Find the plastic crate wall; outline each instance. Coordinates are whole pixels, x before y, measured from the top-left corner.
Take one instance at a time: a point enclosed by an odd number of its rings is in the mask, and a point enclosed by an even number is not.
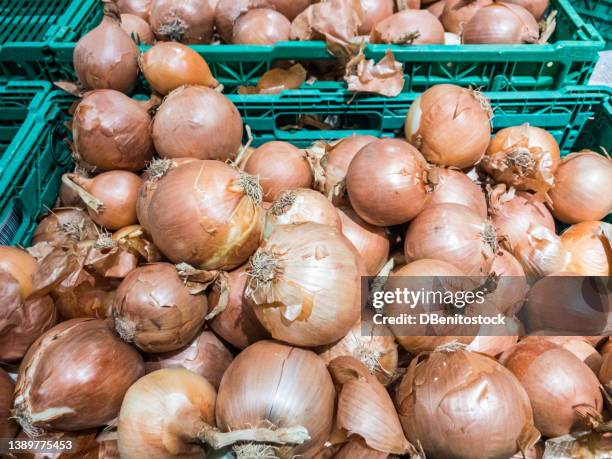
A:
[[[612,49],[612,0],[570,0],[576,10],[582,17],[585,21],[593,25],[598,31],[606,42],[606,49]]]

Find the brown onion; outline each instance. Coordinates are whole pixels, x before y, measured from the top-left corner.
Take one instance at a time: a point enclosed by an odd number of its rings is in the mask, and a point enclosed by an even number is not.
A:
[[[473,341],[471,341],[466,349],[488,355],[492,357],[495,357],[515,345],[518,341],[518,336],[492,336],[480,335],[474,337]]]
[[[364,260],[366,269],[367,275],[372,276],[378,274],[389,257],[390,243],[386,228],[371,225],[362,219],[349,207],[337,208],[339,214],[342,226],[342,234],[353,244]]]
[[[153,32],[159,41],[177,41],[188,44],[196,44],[209,43],[212,38],[214,16],[215,12],[209,0],[182,0],[178,3],[174,0],[153,0],[150,12],[150,22]]]
[[[6,439],[10,439],[14,438],[18,430],[18,426],[14,421],[10,419],[11,415],[10,411],[13,404],[13,394],[15,386],[10,376],[0,367],[0,438]]]
[[[289,446],[279,447],[279,457],[310,457],[321,448],[328,437],[332,426],[335,394],[333,383],[322,359],[312,352],[268,341],[262,341],[249,346],[236,357],[223,376],[217,398],[216,409],[217,426],[224,431],[260,427],[287,428],[299,425],[308,431],[309,439],[298,447]]]
[[[488,101],[482,94],[473,90],[447,84],[441,84],[428,89],[413,102],[406,117],[405,132],[406,139],[418,149],[428,161],[439,165],[466,168],[477,163],[485,153],[490,139],[492,110]]]
[[[277,226],[251,259],[250,278],[245,295],[253,304],[253,308],[259,320],[275,339],[302,346],[315,346],[329,344],[343,338],[358,320],[360,309],[360,283],[364,267],[360,256],[352,245],[333,227],[310,222],[298,224]]]
[[[540,36],[540,29],[537,21],[529,11],[518,4],[494,2],[479,9],[463,27],[462,42],[466,44],[508,44],[537,43]]]
[[[559,147],[554,137],[544,129],[524,124],[524,125],[506,128],[497,132],[491,141],[481,164],[484,170],[492,176],[497,183],[505,183],[520,190],[527,190],[545,194],[553,185],[555,172],[559,166],[560,156]]]
[[[328,1],[313,4],[308,7],[293,20],[291,32],[291,39],[303,41],[314,40],[328,40],[344,43],[349,42],[358,35],[358,29],[362,22],[362,16],[360,10],[360,4],[359,0],[326,0]]]
[[[158,110],[153,123],[153,138],[156,150],[162,158],[176,158],[191,157],[199,159],[218,159],[222,161],[235,158],[241,147],[243,124],[240,114],[232,102],[225,96],[212,89],[200,86],[179,87],[168,95]]]
[[[435,17],[440,21],[441,21],[441,17],[444,11],[444,10],[447,0],[437,0],[429,6],[427,8],[428,11]]]
[[[65,320],[77,318],[95,318],[104,319],[111,316],[112,306],[115,290],[119,282],[117,279],[109,279],[95,272],[90,272],[85,269],[80,269],[70,275],[57,287],[51,293],[51,294],[60,317]]]
[[[116,3],[121,13],[135,15],[140,17],[146,21],[148,21],[152,2],[152,0],[116,0]]]
[[[125,93],[130,93],[136,84],[138,73],[138,65],[137,60],[139,51],[137,46],[126,31],[122,29],[118,20],[105,15],[100,25],[87,33],[76,44],[73,57],[73,64],[79,81],[85,89],[113,89]]]
[[[148,219],[153,242],[174,263],[188,263],[200,269],[231,269],[244,263],[258,247],[263,228],[261,203],[261,190],[255,178],[239,171],[219,161],[193,161],[170,170],[159,182],[150,202]]]
[[[375,25],[394,14],[394,0],[360,0],[362,21],[358,29],[359,35],[369,35]]]
[[[427,10],[418,10],[406,9],[387,18],[377,23],[373,26],[370,38],[370,43],[396,44],[402,45],[405,44],[444,44],[444,28],[438,19]]]
[[[233,30],[232,43],[237,44],[271,45],[281,41],[289,41],[291,26],[290,21],[282,14],[274,10],[266,8],[257,8],[248,11],[239,17],[234,26]]]
[[[132,14],[121,14],[121,26],[137,44],[152,45],[153,43],[153,33],[148,23],[140,17]]]
[[[19,290],[22,299],[26,299],[32,292],[33,288],[33,276],[39,268],[35,258],[30,255],[27,251],[15,247],[7,246],[0,246],[0,272],[5,272],[18,282]]]
[[[199,54],[189,47],[179,43],[169,42],[158,42],[141,56],[139,64],[145,78],[156,92],[165,95],[184,85],[197,85],[214,88],[220,84],[213,76],[207,62]]]
[[[441,21],[446,31],[459,35],[461,35],[465,26],[476,13],[483,7],[492,3],[492,0],[447,0],[441,16]]]
[[[102,170],[110,170],[121,169],[131,171],[137,171],[143,169],[153,156],[153,144],[151,136],[151,118],[145,109],[136,101],[117,91],[111,90],[98,90],[89,93],[81,100],[75,111],[72,126],[75,150],[79,158],[90,165]]]
[[[586,221],[601,220],[608,214],[612,212],[612,194],[609,187],[612,182],[612,159],[588,150],[570,154],[564,158],[555,174],[555,183],[549,194],[552,202],[553,215],[562,222],[571,224]]]
[[[521,265],[513,255],[501,248],[496,254],[490,273],[500,276],[499,277],[496,289],[487,297],[489,301],[493,301],[500,312],[509,317],[513,316],[518,313],[524,303],[528,289],[528,286],[524,271]]]
[[[541,437],[533,425],[533,416],[527,393],[512,374],[495,360],[483,355],[449,346],[413,360],[397,391],[396,402],[404,431],[409,441],[415,444],[420,443],[428,457],[462,458],[473,457],[508,457],[520,450],[527,449]]]
[[[538,21],[542,19],[549,5],[549,0],[503,0],[504,2],[509,3],[513,3],[521,6],[529,11],[534,17]]]
[[[422,210],[427,201],[426,182],[426,163],[421,153],[409,144],[399,139],[381,139],[370,143],[360,150],[351,162],[346,175],[346,185],[351,205],[357,214],[368,223],[379,226],[389,226],[403,223],[412,219]],[[376,188],[376,193],[371,192]]]
[[[145,367],[147,373],[164,368],[184,368],[202,376],[208,380],[216,389],[218,389],[222,376],[234,357],[220,340],[211,331],[203,331],[189,344],[184,348],[174,351],[165,353],[148,355],[145,360]]]
[[[264,201],[272,202],[279,198],[284,190],[299,188],[310,188],[313,180],[312,170],[303,151],[286,142],[272,141],[262,145],[252,152],[245,163],[244,170],[248,173],[259,177],[261,187],[264,193],[263,197]]]
[[[457,204],[442,204],[424,209],[410,224],[406,234],[404,248],[406,259],[414,261],[425,258],[436,259],[450,263],[459,268],[468,276],[488,275],[492,265],[497,247],[496,231],[494,226],[467,207]]]
[[[521,338],[521,343],[536,341],[542,339],[556,344],[562,347],[572,353],[588,366],[596,374],[598,374],[602,363],[602,357],[592,345],[583,336],[528,336],[522,339]]]
[[[464,173],[455,169],[435,168],[428,173],[429,182],[433,189],[427,205],[430,206],[447,203],[456,204],[460,204],[470,208],[483,218],[486,218],[488,214],[487,207],[487,201],[484,193],[480,187],[476,184]]]
[[[102,426],[114,419],[117,415],[124,395],[131,384],[144,374],[144,364],[139,354],[115,335],[104,321],[96,319],[74,319],[57,325],[40,337],[28,351],[20,367],[16,390],[14,415],[26,433],[35,436],[47,430],[73,431]]]
[[[609,391],[612,387],[612,353],[608,353],[604,355],[601,367],[598,375],[600,381],[605,387]]]
[[[311,189],[301,188],[284,191],[267,212],[264,237],[268,236],[277,226],[282,225],[311,222],[332,226],[341,232],[342,226],[340,217],[336,209],[331,202],[320,193]]]
[[[577,223],[565,231],[561,234],[561,242],[565,250],[569,251],[569,263],[565,266],[565,270],[586,276],[609,276],[612,271],[612,242],[608,239],[612,233],[612,226],[608,223],[596,221]]]
[[[263,327],[258,320],[250,302],[245,300],[244,293],[249,276],[247,271],[248,263],[228,273],[228,286],[229,292],[228,303],[225,309],[208,322],[212,330],[223,339],[228,342],[236,348],[243,349],[253,343],[270,337],[269,333]],[[221,293],[219,286],[214,284],[208,296],[210,308],[213,309],[219,304]]]
[[[99,233],[94,222],[84,210],[77,208],[56,208],[47,216],[40,221],[33,235],[31,244],[34,245],[41,242],[46,242],[54,244],[65,244],[84,241],[90,239],[97,239]]]
[[[545,340],[520,343],[503,354],[500,358],[500,362],[513,372],[525,389],[531,402],[536,427],[545,436],[554,437],[568,434],[574,427],[587,425],[578,413],[577,408],[583,407],[595,415],[602,411],[602,397],[599,391],[597,378],[591,370],[573,354],[557,345]]]

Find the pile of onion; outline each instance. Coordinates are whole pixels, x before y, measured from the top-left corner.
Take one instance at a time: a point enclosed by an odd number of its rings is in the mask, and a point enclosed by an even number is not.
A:
[[[529,399],[525,390],[514,376],[494,359],[478,353],[464,350],[458,345],[447,345],[413,360],[397,391],[396,402],[401,422],[408,440],[414,444],[420,443],[428,457],[508,457],[520,450],[527,450],[541,437],[535,427]]]
[[[92,239],[96,239],[99,233],[95,224],[86,212],[78,208],[57,208],[39,222],[32,237],[32,245],[42,242],[47,242],[53,244],[67,244]]]
[[[272,9],[266,8],[256,8],[248,11],[244,14],[240,16],[234,25],[232,37],[232,43],[237,44],[267,45],[271,45],[281,41],[289,41],[291,26],[291,22],[282,14]]]
[[[439,204],[460,204],[470,208],[483,218],[487,218],[487,201],[484,193],[480,187],[476,184],[464,173],[458,170],[438,167],[429,171],[428,176],[429,185],[432,189],[428,202],[428,206],[433,206]]]
[[[492,111],[488,100],[480,92],[448,84],[440,84],[429,89],[416,98],[408,111],[405,126],[405,138],[417,148],[429,162],[440,165],[466,168],[477,163],[485,153],[490,140]]]
[[[576,224],[564,231],[561,235],[561,242],[564,248],[569,254],[569,263],[563,268],[567,271],[572,272],[586,276],[609,276],[612,271],[612,242],[609,237],[612,237],[612,225],[608,223],[597,221],[588,221]]]
[[[124,394],[134,381],[144,374],[144,364],[138,352],[116,336],[104,321],[96,319],[75,319],[61,323],[44,334],[29,350],[21,364],[16,385],[14,415],[24,431],[31,436],[42,434],[46,430],[73,431],[106,425],[117,416]]]
[[[14,385],[13,381],[10,377],[4,370],[0,368],[0,438],[6,439],[10,439],[14,438],[18,430],[18,426],[14,421],[10,419],[11,415],[10,411],[13,405],[13,399]]]
[[[433,14],[426,10],[420,10],[406,9],[375,24],[370,35],[370,43],[396,44],[400,45],[411,44],[444,44],[444,29],[441,23]]]
[[[258,319],[275,339],[302,346],[315,346],[329,344],[344,337],[358,320],[360,312],[360,288],[361,276],[364,272],[363,261],[353,246],[333,227],[310,222],[298,224],[277,226],[252,257],[250,263],[250,278],[245,295],[252,304]]]
[[[121,26],[137,44],[152,45],[154,40],[153,33],[148,23],[142,17],[131,14],[121,14]]]
[[[263,227],[261,203],[262,193],[256,178],[241,172],[219,161],[192,161],[172,169],[158,181],[147,210],[149,229],[156,246],[174,263],[184,262],[201,269],[221,269],[228,270],[243,264],[258,247]]]
[[[562,161],[555,174],[553,187],[549,193],[552,203],[551,208],[555,217],[563,222],[572,224],[584,221],[602,220],[608,214],[612,212],[612,194],[609,187],[612,182],[612,159],[591,151],[586,150],[566,156]]]
[[[545,340],[538,340],[519,344],[507,351],[500,358],[500,362],[516,375],[529,396],[533,410],[536,428],[545,436],[555,437],[567,434],[574,428],[587,426],[589,417],[597,418],[602,409],[602,399],[597,378],[590,368],[570,352],[557,345]]]
[[[540,29],[537,21],[528,10],[517,4],[501,2],[494,2],[479,9],[463,27],[462,42],[466,44],[510,44],[537,43],[540,37]]]
[[[421,153],[405,141],[397,139],[380,139],[370,143],[361,149],[350,163],[346,177],[346,186],[351,205],[357,214],[368,223],[378,226],[388,226],[404,223],[415,217],[423,208],[427,202],[426,180],[426,162]]]
[[[153,0],[149,20],[152,29],[157,39],[161,41],[177,41],[188,44],[197,44],[208,43],[212,40],[214,15],[214,8],[210,0],[183,0],[179,2],[172,0]]]

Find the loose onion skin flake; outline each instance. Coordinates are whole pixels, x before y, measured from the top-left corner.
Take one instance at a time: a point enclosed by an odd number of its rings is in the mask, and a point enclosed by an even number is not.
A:
[[[214,9],[211,4],[210,0],[183,0],[179,2],[172,0],[153,0],[150,15],[150,22],[153,32],[159,41],[178,41],[187,44],[196,44],[209,43],[212,39],[214,15]]]

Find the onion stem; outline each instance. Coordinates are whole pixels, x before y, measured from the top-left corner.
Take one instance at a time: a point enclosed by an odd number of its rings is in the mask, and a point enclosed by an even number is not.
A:
[[[84,189],[80,186],[75,183],[72,179],[75,174],[64,174],[62,177],[62,182],[68,187],[76,193],[83,201],[86,205],[97,213],[100,213],[104,211],[104,206],[103,202],[98,199],[94,196],[89,193]]]
[[[310,439],[307,429],[301,426],[297,426],[272,430],[267,428],[246,429],[227,432],[221,432],[209,426],[205,426],[198,434],[198,438],[202,441],[208,444],[214,449],[220,449],[238,442],[256,442],[280,444],[301,444]]]

